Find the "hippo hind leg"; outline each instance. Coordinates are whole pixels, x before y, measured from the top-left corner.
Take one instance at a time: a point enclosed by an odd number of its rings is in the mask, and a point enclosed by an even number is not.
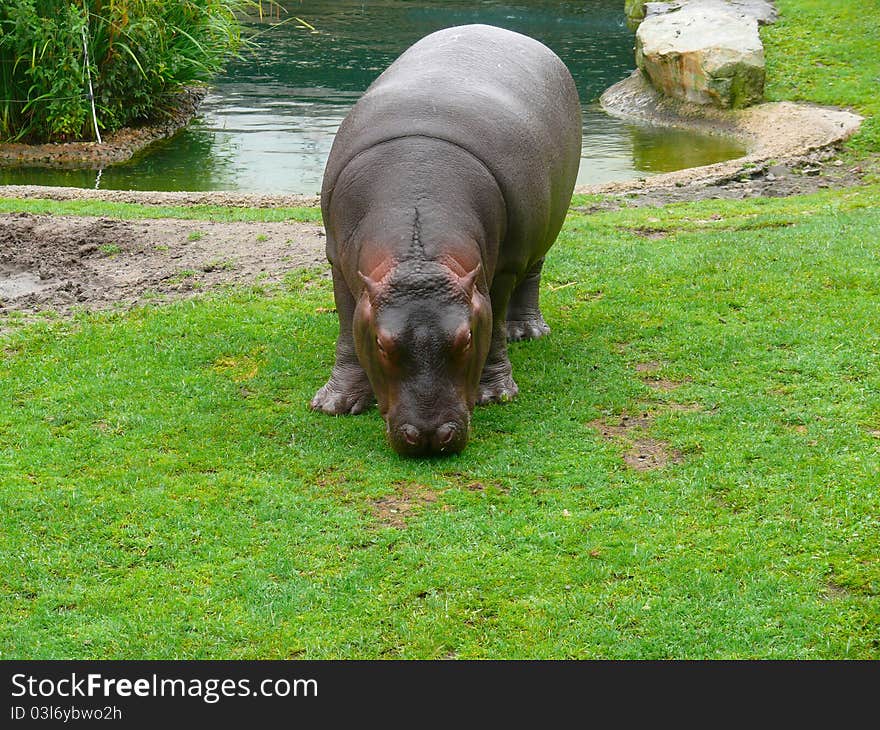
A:
[[[493,318],[492,338],[488,355],[481,377],[476,401],[478,405],[507,402],[515,398],[518,392],[518,387],[513,378],[511,365],[507,352],[507,320],[506,313],[514,281],[512,275],[500,274],[495,277],[490,293],[493,311],[497,316]]]
[[[514,341],[539,338],[550,333],[550,328],[545,322],[539,307],[539,286],[544,259],[542,258],[533,267],[513,291],[508,305],[506,327],[508,341]]]
[[[341,273],[333,266],[334,296],[339,319],[340,329],[336,347],[336,360],[330,378],[326,384],[320,388],[310,402],[310,407],[314,410],[333,415],[358,414],[366,410],[374,401],[374,394],[366,373],[357,358],[352,331],[352,322],[355,306],[355,301]]]

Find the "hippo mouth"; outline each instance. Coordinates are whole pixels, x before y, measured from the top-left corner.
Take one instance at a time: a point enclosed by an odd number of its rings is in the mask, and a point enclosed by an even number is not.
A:
[[[447,420],[436,426],[418,426],[408,422],[394,425],[386,417],[386,435],[391,445],[397,453],[406,456],[442,456],[461,452],[467,443],[470,427],[470,414],[465,421]]]

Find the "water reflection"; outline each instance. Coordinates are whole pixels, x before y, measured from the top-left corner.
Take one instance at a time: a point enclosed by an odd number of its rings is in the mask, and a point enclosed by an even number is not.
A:
[[[595,102],[605,88],[629,74],[633,65],[633,34],[626,26],[621,0],[542,1],[514,3],[486,0],[466,3],[453,0],[285,0],[281,26],[276,19],[249,19],[249,31],[258,34],[259,49],[230,64],[204,101],[197,118],[186,129],[128,163],[103,170],[99,187],[110,189],[215,190],[310,194],[319,191],[324,164],[339,122],[370,82],[402,51],[421,36],[447,26],[476,22],[494,24],[531,35],[551,47],[567,64],[575,78],[584,108],[584,147],[578,184],[599,183],[728,159],[741,154],[741,148],[725,140],[674,130],[630,125],[605,115]],[[66,185],[95,188],[96,172],[0,168],[0,183]],[[315,31],[290,18],[302,17]]]

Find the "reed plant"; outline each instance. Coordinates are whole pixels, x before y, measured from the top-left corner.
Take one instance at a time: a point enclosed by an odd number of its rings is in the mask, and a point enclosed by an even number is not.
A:
[[[0,141],[39,142],[95,139],[94,116],[101,130],[108,131],[170,113],[179,92],[187,86],[207,81],[243,46],[239,14],[252,4],[246,0],[5,0],[0,6]],[[89,91],[89,75],[93,84],[95,111],[93,116]]]

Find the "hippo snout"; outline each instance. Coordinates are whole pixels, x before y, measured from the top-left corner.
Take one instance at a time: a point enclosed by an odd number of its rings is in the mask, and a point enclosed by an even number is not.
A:
[[[456,453],[461,452],[467,442],[468,430],[466,422],[450,421],[445,421],[436,426],[418,425],[408,422],[395,426],[389,425],[388,433],[391,444],[396,451],[403,455],[413,456]]]

